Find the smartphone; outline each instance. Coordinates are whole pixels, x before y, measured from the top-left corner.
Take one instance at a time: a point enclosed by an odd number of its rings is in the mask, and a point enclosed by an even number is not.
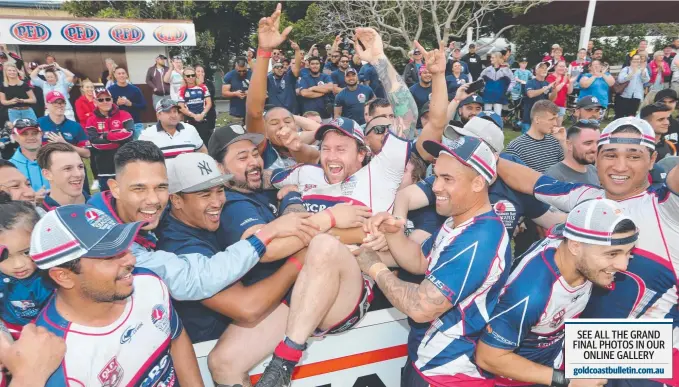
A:
[[[481,78],[469,84],[469,85],[466,90],[466,93],[470,94],[476,92],[477,92],[485,87],[485,81]]]

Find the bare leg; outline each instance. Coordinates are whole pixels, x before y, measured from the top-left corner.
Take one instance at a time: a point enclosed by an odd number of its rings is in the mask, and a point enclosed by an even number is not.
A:
[[[232,385],[240,384],[244,387],[251,386],[248,372],[259,362],[272,353],[279,342],[285,331],[285,323],[288,317],[289,309],[287,305],[281,304],[255,327],[243,327],[232,323],[222,335],[214,348],[208,356],[208,364],[213,379],[217,384]]]

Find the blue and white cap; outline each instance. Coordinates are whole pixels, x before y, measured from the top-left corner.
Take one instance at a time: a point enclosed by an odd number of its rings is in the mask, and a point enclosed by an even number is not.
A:
[[[144,222],[136,222],[125,224],[121,224],[102,211],[89,205],[66,205],[49,212],[36,224],[32,234],[29,254],[39,268],[45,270],[83,257],[92,258],[109,258],[122,253],[129,249]]]
[[[359,141],[361,144],[365,144],[364,135],[363,131],[356,121],[345,117],[337,117],[329,122],[320,126],[315,135],[315,139],[321,142],[328,131],[335,130],[347,136],[352,137]]]
[[[565,224],[561,233],[566,238],[584,243],[607,246],[611,246],[622,245],[636,242],[638,238],[638,230],[633,235],[622,238],[615,238],[613,235],[615,229],[619,223],[625,220],[633,221],[628,217],[624,215],[622,209],[618,203],[608,199],[599,198],[585,201],[577,205],[569,214]]]
[[[465,165],[472,168],[482,176],[491,185],[497,174],[496,170],[497,162],[495,155],[489,146],[479,138],[470,136],[461,136],[449,143],[449,146],[433,141],[425,141],[423,145],[424,149],[431,155],[435,157],[439,157],[441,153],[453,156]]]

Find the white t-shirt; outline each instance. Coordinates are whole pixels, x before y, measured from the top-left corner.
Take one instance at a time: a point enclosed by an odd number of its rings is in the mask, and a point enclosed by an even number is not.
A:
[[[175,101],[179,101],[179,91],[183,83],[183,79],[182,74],[174,70],[172,70],[170,77],[170,98]]]
[[[167,160],[172,159],[180,154],[198,151],[204,144],[195,127],[190,124],[182,122],[178,124],[176,132],[172,136],[161,127],[159,123],[153,126],[148,127],[142,131],[139,140],[150,141],[160,148]]]

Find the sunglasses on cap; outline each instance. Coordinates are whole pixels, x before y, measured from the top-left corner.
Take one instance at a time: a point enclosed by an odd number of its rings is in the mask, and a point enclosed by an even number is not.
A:
[[[106,97],[104,98],[97,98],[97,101],[101,103],[106,102],[111,102],[112,100],[112,98],[110,97]]]
[[[13,124],[15,129],[20,130],[28,128],[39,128],[38,124],[35,120],[27,118],[21,118],[23,119],[19,119],[15,120]]]
[[[580,124],[585,125],[593,125],[599,127],[600,123],[600,121],[595,119],[579,119],[576,123],[576,125]]]
[[[162,110],[166,110],[171,108],[174,107],[178,106],[178,103],[175,101],[171,99],[163,99],[160,103],[160,105],[159,105]]]
[[[379,135],[386,133],[386,131],[392,126],[388,124],[384,124],[382,125],[376,125],[372,127],[367,130],[366,135],[370,133],[370,132],[374,132]]]

